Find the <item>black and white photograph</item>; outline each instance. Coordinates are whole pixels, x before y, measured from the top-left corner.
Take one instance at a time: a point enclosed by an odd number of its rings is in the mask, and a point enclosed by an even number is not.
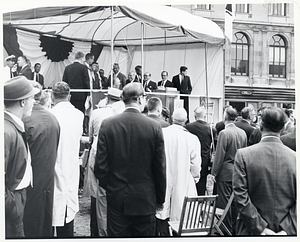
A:
[[[87,0],[42,2],[13,0],[2,4],[2,23],[3,101],[2,150],[5,197],[3,201],[0,240],[22,239],[37,240],[71,239],[80,240],[144,239],[157,241],[175,239],[204,239],[208,241],[251,239],[297,241],[297,185],[296,150],[297,90],[299,40],[300,2],[266,1],[249,2],[205,1],[98,1]]]

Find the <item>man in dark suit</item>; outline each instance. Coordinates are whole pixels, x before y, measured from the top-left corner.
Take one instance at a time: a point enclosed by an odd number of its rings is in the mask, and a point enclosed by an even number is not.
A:
[[[200,142],[201,146],[201,160],[202,158],[201,168],[200,179],[198,183],[196,183],[197,191],[198,195],[205,195],[206,186],[206,182],[208,173],[208,168],[210,160],[210,150],[212,139],[211,129],[209,125],[205,120],[206,116],[206,112],[205,107],[201,106],[197,107],[194,111],[194,116],[196,121],[188,124],[186,125],[186,129],[193,134],[197,136]]]
[[[246,132],[247,138],[247,143],[249,146],[249,139],[251,135],[255,128],[250,124],[252,120],[255,113],[255,111],[250,107],[244,107],[241,112],[242,118],[241,120],[235,122],[235,125],[240,128],[244,130]]]
[[[192,90],[192,88],[191,81],[189,76],[187,76],[187,72],[188,68],[184,66],[181,66],[180,69],[180,73],[172,78],[172,81],[173,87],[177,88],[178,91],[180,91],[180,94],[187,94],[187,95],[191,94]],[[185,96],[181,96],[180,99],[183,99],[184,103],[184,107],[187,112],[188,116],[188,121],[189,119],[189,97]]]
[[[121,91],[126,84],[126,79],[127,79],[125,75],[124,74],[120,72],[120,68],[118,63],[114,63],[113,66],[113,80],[114,82],[117,77],[120,81],[120,89]],[[111,73],[108,78],[108,82],[111,87]]]
[[[261,142],[252,146],[238,150],[235,159],[233,177],[233,187],[237,206],[239,213],[239,218],[237,224],[237,234],[246,236],[249,235],[273,235],[280,234],[297,235],[296,208],[296,153],[284,145],[280,140],[280,133],[284,127],[285,119],[284,112],[279,108],[273,107],[262,110],[262,120],[261,124],[262,138]]]
[[[162,128],[164,128],[170,126],[170,124],[161,118],[162,108],[163,107],[162,104],[161,100],[157,97],[150,97],[147,103],[148,114],[147,115],[148,117],[153,119],[159,122],[160,123]]]
[[[144,78],[143,85],[145,91],[148,92],[152,92],[156,90],[157,89],[157,85],[156,82],[152,81],[151,78],[151,74],[149,72],[145,72],[144,74]]]
[[[75,53],[75,62],[69,65],[65,68],[62,80],[63,81],[69,84],[71,90],[72,89],[89,89],[90,87],[90,81],[88,73],[88,69],[85,65],[81,64],[83,63],[84,54],[81,52],[79,52]],[[85,111],[85,106],[84,106],[88,93],[84,92],[71,92],[71,97],[70,101],[72,105],[73,105],[82,112],[84,113]]]
[[[17,58],[19,59],[18,60],[17,62],[18,66],[20,69],[18,73],[18,75],[20,75],[25,76],[28,80],[32,80],[32,72],[30,66],[26,63],[28,63],[28,60],[26,56],[21,56]]]
[[[102,89],[102,84],[100,80],[101,76],[100,78],[99,69],[99,64],[97,62],[93,62],[91,68],[92,72],[91,73],[92,77],[93,89]]]
[[[126,107],[125,111],[118,115],[105,119],[102,123],[99,133],[94,171],[95,175],[99,180],[99,185],[105,189],[107,194],[107,231],[109,237],[128,237],[155,236],[155,214],[158,208],[161,209],[165,199],[166,185],[166,160],[162,130],[159,123],[141,114],[146,102],[142,85],[139,83],[130,83],[125,86],[123,90],[122,97]]]
[[[218,198],[217,199],[217,207],[223,209],[225,208],[231,195],[233,191],[232,186],[232,178],[234,163],[234,158],[236,153],[239,148],[247,147],[247,137],[245,132],[241,128],[236,127],[234,123],[237,117],[237,110],[231,107],[227,107],[224,112],[224,117],[225,129],[220,132],[217,143],[215,160],[214,160],[211,172],[210,178],[215,181],[216,181]],[[235,211],[234,202],[232,206],[224,220],[225,224],[231,233],[235,233],[234,228],[236,216]]]
[[[162,80],[158,82],[158,86],[164,89],[167,87],[173,87],[173,86],[172,82],[168,80],[168,72],[166,71],[162,71],[161,75],[162,79]]]
[[[34,96],[35,101],[31,116],[24,119],[25,130],[27,135],[27,139],[31,156],[31,162],[33,174],[33,187],[27,187],[27,199],[24,212],[24,217],[23,221],[24,225],[24,230],[26,238],[48,238],[52,237],[52,215],[53,203],[54,181],[54,168],[57,156],[57,150],[60,132],[60,127],[57,120],[54,115],[42,107],[39,103],[41,96],[41,92],[40,92]],[[42,89],[40,84],[34,81],[32,85],[35,87]]]
[[[103,89],[108,89],[108,88],[110,85],[110,83],[108,83],[108,80],[106,76],[104,76],[104,70],[102,69],[100,69],[99,72],[101,79],[102,90]]]
[[[43,89],[45,88],[44,83],[44,79],[43,75],[42,75],[39,73],[41,69],[41,65],[40,63],[36,63],[34,66],[34,72],[32,72],[32,75],[31,80],[33,80],[37,82],[41,85]]]
[[[136,76],[135,77],[135,81],[141,83],[142,83],[142,66],[138,65],[135,67]]]

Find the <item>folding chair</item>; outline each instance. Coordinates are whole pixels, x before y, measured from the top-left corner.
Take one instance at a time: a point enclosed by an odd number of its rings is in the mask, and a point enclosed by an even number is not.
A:
[[[185,197],[184,200],[182,209],[181,214],[180,221],[169,221],[170,229],[170,234],[172,235],[174,231],[177,236],[187,235],[192,236],[207,236],[211,235],[212,226],[213,227],[216,208],[216,199],[217,195],[210,196],[205,196]]]
[[[227,235],[232,235],[228,228],[226,226],[223,222],[223,221],[227,214],[229,209],[230,208],[234,198],[234,194],[232,191],[232,193],[225,208],[225,209],[216,208],[215,217],[217,221],[216,223],[215,221],[214,227],[218,232],[220,235],[224,235],[224,234],[221,229],[221,225]]]

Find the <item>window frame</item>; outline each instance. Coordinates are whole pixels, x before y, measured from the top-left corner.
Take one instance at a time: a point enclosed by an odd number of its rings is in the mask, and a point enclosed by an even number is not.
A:
[[[269,59],[268,64],[269,62],[269,68],[268,75],[269,73],[269,78],[286,78],[287,64],[287,45],[286,40],[283,36],[279,34],[274,34],[276,35],[272,35],[271,39],[270,39],[268,44],[269,50]],[[275,68],[270,68],[272,66],[276,66],[281,67],[279,66],[284,66],[283,71],[284,69],[284,74],[281,76],[279,73],[279,69],[275,75],[275,73],[273,70],[272,73],[269,72]],[[279,55],[279,61],[278,65],[275,65],[276,61],[276,50],[279,49],[278,51]],[[282,49],[284,49],[284,61],[280,61],[282,60]],[[274,37],[277,36],[281,38],[279,40],[275,40]],[[272,61],[270,61],[270,57],[271,51],[272,49]],[[280,45],[281,40],[283,43],[283,45]],[[271,40],[273,40],[273,42],[271,45]],[[281,63],[284,63],[284,65],[281,65]],[[275,44],[278,42],[280,44]],[[271,66],[271,62],[273,63]]]
[[[231,75],[236,76],[249,76],[249,64],[250,50],[249,52],[250,46],[249,39],[248,35],[243,32],[239,32],[241,31],[234,33],[235,42],[231,42],[231,64],[232,62],[233,60],[235,64],[234,66],[235,70],[233,73],[232,68],[233,66],[231,65]],[[247,61],[246,72],[239,72],[238,64],[238,61]],[[248,47],[247,48],[247,59],[244,58],[244,46]],[[242,51],[241,52],[242,54],[242,59],[238,59],[238,51]],[[233,52],[232,54],[233,46],[235,46],[235,55],[233,59]],[[238,42],[239,40],[244,41],[241,39],[245,39],[246,41],[246,43],[242,43]],[[241,34],[244,35],[240,38],[238,38],[237,34]],[[240,45],[242,47],[241,50],[239,48]]]
[[[236,6],[236,12],[239,13],[248,13],[249,15],[250,11],[250,4],[236,4],[235,8]],[[244,7],[244,11],[241,11],[242,7]]]

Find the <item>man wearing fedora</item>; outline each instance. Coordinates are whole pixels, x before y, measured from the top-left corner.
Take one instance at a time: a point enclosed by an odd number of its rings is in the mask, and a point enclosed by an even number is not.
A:
[[[32,185],[32,176],[31,159],[28,147],[24,126],[22,119],[31,115],[32,109],[33,107],[34,95],[38,93],[40,89],[33,88],[29,81],[23,76],[19,76],[11,79],[4,83],[4,135],[5,145],[4,149],[5,157],[5,226],[6,238],[13,238],[24,237],[23,220],[25,201],[26,203],[26,188],[30,185]]]
[[[14,55],[11,55],[5,58],[6,64],[6,65],[3,69],[3,76],[5,81],[16,76],[17,76],[17,65],[15,64],[16,60]]]
[[[98,135],[101,124],[104,119],[119,113],[123,112],[125,108],[124,102],[120,100],[121,95],[122,91],[116,88],[109,88],[107,95],[107,103],[105,107],[97,109],[93,111],[91,116],[89,128],[89,137],[91,148],[88,164],[86,170],[87,171],[84,191],[84,196],[91,196],[91,237],[107,236],[107,213],[106,192],[103,188],[98,185],[98,181],[94,174],[94,169],[95,159],[97,148]]]

